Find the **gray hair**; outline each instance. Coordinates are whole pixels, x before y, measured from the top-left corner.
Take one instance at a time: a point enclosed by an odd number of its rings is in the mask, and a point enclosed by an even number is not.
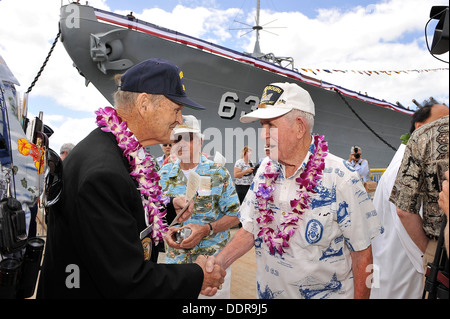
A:
[[[360,148],[358,145],[355,145],[351,147],[351,153],[355,153],[355,148],[362,152],[361,146]]]
[[[113,96],[114,100],[114,105],[116,109],[121,107],[128,111],[134,106],[138,97],[141,93],[137,92],[123,91],[120,89],[121,81],[121,74],[117,74],[114,79],[118,87],[119,87]],[[163,95],[153,94],[148,94],[151,102],[159,105],[161,99],[162,99]]]
[[[299,116],[305,119],[305,120],[310,131],[309,133],[312,134],[314,125],[314,115],[308,112],[296,109],[292,109],[291,111],[286,114],[287,118],[293,123]]]
[[[68,154],[75,146],[74,144],[70,143],[65,143],[61,146],[60,151],[60,153],[64,153],[63,152],[67,151]]]

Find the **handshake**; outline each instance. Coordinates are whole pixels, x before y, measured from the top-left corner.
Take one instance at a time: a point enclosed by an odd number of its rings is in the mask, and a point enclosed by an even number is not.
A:
[[[208,256],[200,255],[195,262],[197,264],[202,268],[204,276],[203,283],[201,290],[201,294],[208,296],[213,296],[221,289],[227,272],[218,264],[216,258],[212,256]],[[170,226],[166,239],[167,244],[172,247],[179,249],[188,249],[197,245],[204,236],[200,225],[192,224],[188,224],[184,229],[188,229],[192,230],[192,233],[187,240],[186,238],[182,243],[178,243],[175,239],[175,234],[181,228],[171,227]],[[178,197],[173,199],[173,204],[177,214],[176,218],[179,223],[184,222],[192,215],[193,209],[193,201],[188,201],[183,197]]]
[[[195,263],[199,265],[202,269],[204,274],[203,284],[201,290],[201,294],[208,296],[214,296],[222,287],[223,282],[226,275],[226,271],[218,264],[216,259],[212,256],[207,256],[201,255],[196,259]]]

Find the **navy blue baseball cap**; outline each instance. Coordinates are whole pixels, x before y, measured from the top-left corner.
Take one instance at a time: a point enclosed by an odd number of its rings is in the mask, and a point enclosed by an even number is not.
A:
[[[187,97],[185,87],[183,83],[183,73],[178,66],[166,60],[160,59],[149,59],[138,64],[130,68],[122,75],[120,89],[124,91],[153,94],[159,94],[163,95],[174,102],[195,109],[204,109],[206,108]]]

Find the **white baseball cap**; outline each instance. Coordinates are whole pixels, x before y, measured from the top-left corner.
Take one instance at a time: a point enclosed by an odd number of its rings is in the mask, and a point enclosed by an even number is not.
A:
[[[201,132],[200,125],[199,121],[194,116],[190,115],[183,115],[183,123],[178,125],[173,129],[173,133],[175,136],[179,134],[185,133],[189,133],[191,132],[196,133],[201,136]]]
[[[265,87],[261,99],[258,109],[243,116],[239,119],[243,123],[248,123],[262,119],[272,119],[283,115],[294,109],[298,109],[315,115],[315,106],[308,92],[296,84],[287,82],[283,83],[273,83]]]

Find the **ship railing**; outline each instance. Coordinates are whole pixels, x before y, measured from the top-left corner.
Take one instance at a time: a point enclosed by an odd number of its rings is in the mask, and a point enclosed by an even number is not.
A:
[[[369,180],[368,182],[364,182],[364,186],[370,198],[373,200],[378,183],[381,178],[381,177],[386,170],[385,168],[377,168],[373,169],[370,169],[369,176]]]
[[[378,183],[382,175],[386,170],[386,168],[373,168],[375,169],[370,169],[370,180]]]
[[[259,58],[261,59],[276,64],[285,68],[289,68],[293,70],[298,72],[298,68],[297,70],[294,66],[294,59],[291,57],[282,57],[276,56],[272,53],[268,53],[270,54],[266,54],[263,56]]]

